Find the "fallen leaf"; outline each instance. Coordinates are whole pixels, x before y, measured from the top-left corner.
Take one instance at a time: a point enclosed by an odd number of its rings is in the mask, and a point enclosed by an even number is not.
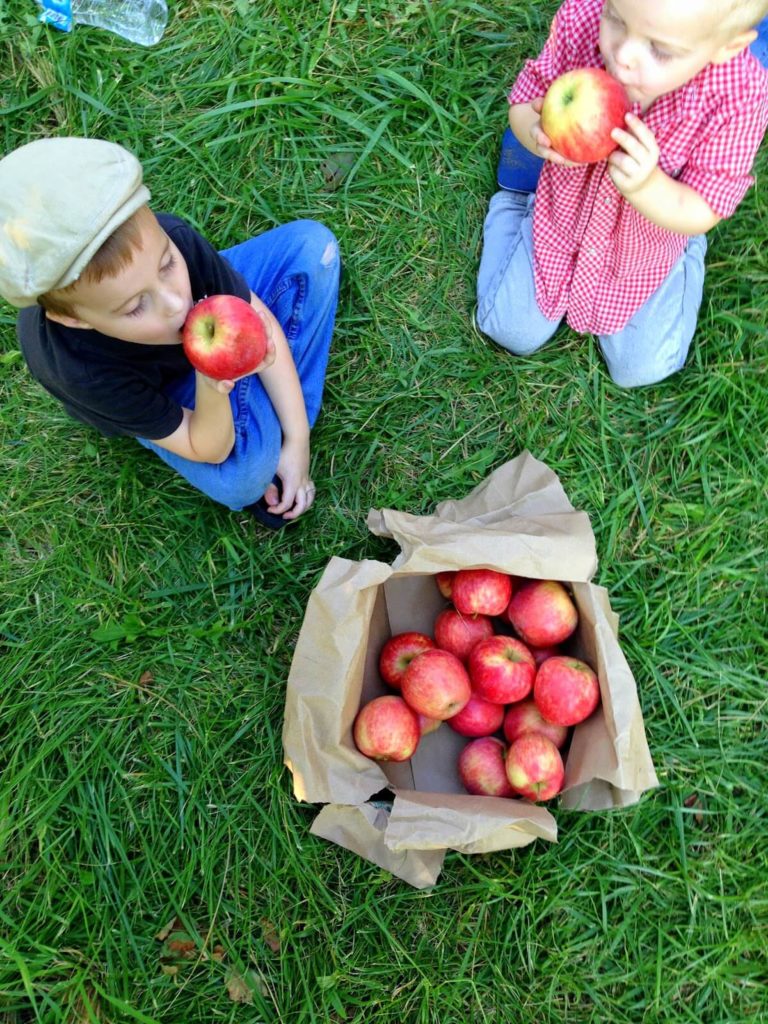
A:
[[[238,971],[234,969],[228,972],[225,983],[229,997],[233,1002],[249,1004],[253,1004],[253,992],[246,980]]]
[[[279,934],[274,924],[266,918],[262,918],[260,922],[262,927],[262,936],[265,942],[273,952],[279,952],[281,947],[281,942]]]
[[[321,167],[326,186],[329,191],[334,191],[338,189],[355,163],[355,159],[353,154],[349,152],[341,152],[330,156]]]
[[[171,921],[158,932],[155,937],[159,941],[164,942],[165,940],[171,932],[181,927],[181,923],[177,917],[174,917]]]

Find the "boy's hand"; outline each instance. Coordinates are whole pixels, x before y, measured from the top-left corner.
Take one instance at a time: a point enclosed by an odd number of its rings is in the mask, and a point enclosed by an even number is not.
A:
[[[617,128],[612,131],[611,136],[620,148],[608,156],[609,175],[617,189],[625,196],[634,193],[644,186],[658,165],[659,151],[654,134],[640,118],[628,112],[625,119],[628,130]]]
[[[274,330],[271,320],[265,317],[261,311],[257,310],[264,324],[267,340],[267,349],[263,362],[251,372],[259,373],[266,369],[274,363],[276,356],[276,346],[274,336]]]
[[[533,122],[530,129],[530,137],[539,156],[553,163],[566,167],[575,167],[577,164],[565,158],[551,147],[551,141],[541,128],[540,118]],[[531,108],[540,115],[543,104],[543,97],[538,97],[531,102]]]
[[[309,441],[293,441],[289,439],[284,442],[280,455],[277,468],[277,474],[282,484],[282,497],[273,482],[267,488],[264,495],[269,512],[275,515],[281,515],[287,520],[295,519],[311,507],[315,497],[315,486],[309,475]]]

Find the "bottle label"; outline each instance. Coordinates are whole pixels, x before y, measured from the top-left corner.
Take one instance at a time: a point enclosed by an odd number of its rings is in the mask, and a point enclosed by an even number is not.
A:
[[[71,4],[71,0],[37,0],[42,7],[42,11],[39,16],[39,20],[45,24],[49,24],[62,31],[68,32],[72,30],[73,22]]]

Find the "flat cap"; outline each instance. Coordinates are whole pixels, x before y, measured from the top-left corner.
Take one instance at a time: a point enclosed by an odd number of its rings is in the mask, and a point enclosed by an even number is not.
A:
[[[76,281],[93,256],[114,230],[150,199],[150,193],[142,182],[142,167],[136,157],[120,145],[102,140],[71,137],[41,139],[19,147],[0,161],[0,295],[17,307],[33,306],[40,295],[53,289],[62,288]]]

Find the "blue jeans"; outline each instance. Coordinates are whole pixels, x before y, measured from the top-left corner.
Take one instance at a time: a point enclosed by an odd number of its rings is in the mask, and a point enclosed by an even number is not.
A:
[[[270,309],[284,330],[299,376],[310,426],[314,425],[321,407],[323,388],[338,296],[340,269],[338,245],[333,234],[323,224],[302,219],[276,228],[222,252],[222,256],[242,274],[251,289]],[[260,499],[275,475],[282,443],[281,424],[257,373],[240,379],[230,395],[236,437],[231,455],[221,464],[195,462],[165,450],[148,439],[138,438],[140,443],[154,452],[199,491],[235,511]],[[195,375],[193,370],[168,391],[181,406],[193,409],[195,400]]]
[[[540,312],[535,295],[532,231],[534,194],[502,190],[492,197],[484,227],[484,240],[477,284],[477,325],[484,334],[515,355],[529,355],[541,348],[555,333],[561,321],[548,319]],[[657,383],[683,367],[695,329],[703,290],[706,241],[704,234],[690,238],[686,249],[662,283],[621,330],[614,334],[598,336],[599,345],[612,379],[622,387],[632,387]]]

